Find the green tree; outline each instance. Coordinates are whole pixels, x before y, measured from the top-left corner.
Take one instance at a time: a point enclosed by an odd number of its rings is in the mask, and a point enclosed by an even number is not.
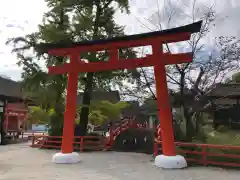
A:
[[[50,109],[47,111],[42,109],[41,107],[35,106],[36,107],[31,107],[29,112],[28,115],[28,119],[31,123],[36,124],[49,124],[49,123],[51,116],[55,115],[55,113],[56,113],[54,109]]]
[[[186,3],[182,3],[182,1],[174,3],[170,0],[166,0],[162,8],[159,0],[156,0],[156,11],[152,13],[149,17],[136,17],[139,22],[150,31],[159,30],[164,30],[164,28],[171,28],[181,24],[181,22],[188,23],[191,23],[202,19],[202,27],[199,33],[193,34],[190,41],[182,46],[179,50],[184,46],[183,50],[186,46],[193,54],[193,63],[188,63],[176,65],[170,65],[166,67],[167,73],[167,80],[170,88],[177,94],[181,117],[179,124],[184,124],[186,131],[182,133],[186,141],[192,141],[197,136],[203,132],[202,128],[204,119],[204,113],[212,102],[207,98],[206,94],[211,91],[216,83],[221,83],[230,72],[235,71],[239,69],[239,40],[233,37],[216,37],[216,43],[212,47],[213,51],[209,51],[209,44],[204,43],[204,39],[208,37],[209,33],[215,25],[215,14],[216,16],[214,5],[209,7],[201,2],[196,0],[191,0]],[[156,99],[155,93],[155,82],[153,69],[145,68],[141,68],[141,81],[140,86],[126,87],[132,97],[142,99],[149,97]],[[174,45],[167,44],[163,47],[166,52],[173,53]],[[143,54],[150,52],[143,49]],[[182,21],[178,21],[180,17]],[[178,7],[184,7],[181,9]],[[186,11],[187,9],[191,11]],[[189,102],[190,99],[191,105]]]
[[[114,15],[117,9],[114,7],[114,3],[118,5],[122,11],[129,12],[129,7],[128,0],[93,0],[88,7],[81,10],[81,13],[78,13],[73,17],[74,21],[74,26],[76,29],[78,40],[93,40],[106,38],[124,35],[124,28],[116,24],[114,20]],[[125,73],[122,71],[113,71],[115,72],[92,73],[86,73],[84,92],[83,101],[84,106],[82,108],[80,116],[80,128],[81,135],[85,135],[87,131],[88,118],[89,114],[89,107],[91,99],[91,95],[94,88],[110,89],[111,81],[113,80],[118,82],[128,77],[131,72]],[[99,52],[97,53],[88,53],[81,55],[83,59],[84,58],[89,60],[90,62],[95,61],[101,61],[106,60],[107,56],[107,52]],[[127,49],[120,52],[120,56],[131,57],[135,57],[135,53],[128,49]]]
[[[93,125],[101,125],[104,121],[108,120],[111,121],[118,120],[120,116],[121,110],[129,106],[129,104],[125,102],[112,103],[109,101],[92,101],[90,106],[89,107],[89,114],[88,119],[89,117],[89,123]],[[78,113],[82,112],[81,111],[81,107],[79,105],[78,109]],[[79,119],[77,123],[78,124],[79,124],[81,120]]]
[[[101,123],[105,120],[109,120],[111,121],[118,120],[120,117],[121,110],[127,107],[129,105],[125,102],[112,103],[108,101],[104,101],[96,102],[96,101],[92,103],[90,107],[90,112],[89,117],[90,122],[93,122],[94,120],[95,115],[101,113],[102,116],[101,116],[103,120],[99,122]],[[105,119],[104,118],[105,116]]]
[[[22,76],[23,80],[22,82],[23,86],[26,96],[30,96],[32,99],[37,101],[36,103],[45,109],[53,107],[56,112],[55,116],[51,116],[52,119],[49,124],[56,123],[51,125],[53,127],[57,126],[62,123],[64,108],[64,94],[66,87],[66,75],[50,76],[46,73],[45,67],[39,66],[40,63],[45,65],[45,66],[62,64],[66,62],[67,58],[57,57],[50,57],[36,51],[35,47],[38,42],[51,42],[71,40],[71,33],[67,30],[69,30],[69,18],[67,14],[69,11],[65,6],[62,1],[56,1],[46,0],[47,4],[50,9],[50,11],[44,14],[43,23],[39,27],[39,31],[28,35],[24,37],[19,37],[10,39],[7,43],[13,43],[14,47],[13,52],[16,53],[19,60],[18,65],[23,66],[23,71]]]
[[[23,67],[23,71],[22,75],[23,81],[23,86],[27,95],[37,99],[42,108],[54,108],[57,114],[51,118],[57,119],[49,122],[52,123],[56,123],[61,119],[63,119],[65,92],[67,83],[67,76],[63,75],[49,76],[44,67],[40,66],[40,62],[46,66],[51,66],[64,64],[69,59],[67,58],[49,56],[43,53],[36,47],[39,42],[48,43],[68,43],[85,40],[92,40],[106,38],[116,36],[120,36],[124,34],[123,27],[117,25],[114,20],[114,14],[119,7],[122,11],[129,12],[128,0],[92,0],[94,1],[84,0],[79,1],[73,0],[66,1],[62,0],[45,0],[49,9],[47,13],[44,14],[43,21],[38,31],[23,37],[13,38],[8,41],[14,44],[13,52],[15,52],[19,60],[18,64]],[[81,83],[79,87],[84,90],[83,105],[80,117],[81,121],[80,123],[82,135],[85,135],[87,128],[90,102],[93,89],[100,88],[109,90],[114,82],[118,81],[119,83],[127,78],[131,78],[134,71],[120,71],[96,73],[83,73],[78,76]],[[102,61],[108,58],[107,52],[87,53],[89,52],[81,54],[81,58],[89,59],[90,62],[95,61]],[[135,52],[129,49],[120,50],[120,56],[129,57],[135,57]],[[44,96],[44,93],[49,94]]]
[[[28,121],[29,121],[34,124],[44,124],[48,126],[49,128],[48,130],[50,135],[60,136],[62,133],[63,123],[63,119],[57,119],[57,117],[59,117],[56,112],[55,109],[51,108],[47,110],[42,108],[38,106],[30,108],[30,110],[28,116]]]

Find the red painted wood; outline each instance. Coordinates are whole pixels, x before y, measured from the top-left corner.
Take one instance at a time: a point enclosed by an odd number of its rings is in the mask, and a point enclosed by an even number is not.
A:
[[[208,161],[207,160],[207,164],[218,165],[224,166],[235,167],[240,167],[240,163],[236,163],[224,162]]]
[[[157,156],[158,154],[158,149],[159,151],[158,144],[156,143],[154,143],[154,156]]]
[[[178,150],[178,152],[187,154],[191,154],[202,155],[202,152],[201,151],[197,151],[185,150]]]
[[[158,116],[161,122],[161,132],[162,146],[163,154],[167,156],[175,156],[176,154],[176,150],[174,142],[173,128],[172,123],[172,116],[169,98],[167,85],[166,76],[165,64],[157,59],[163,59],[162,52],[163,54],[162,47],[160,49],[157,43],[156,43],[152,46],[154,59],[155,62],[154,71],[156,87],[157,100],[158,112]]]
[[[22,130],[19,127],[20,122],[22,121],[26,121],[26,116],[28,112],[28,110],[25,104],[23,103],[6,103],[5,114],[5,122],[4,120],[5,130],[8,132],[18,132]],[[21,116],[21,120],[20,118]]]
[[[226,157],[234,159],[239,159],[240,162],[240,155],[234,154],[222,154],[210,152],[207,152],[207,148],[218,149],[225,149],[238,151],[240,150],[240,146],[221,145],[205,144],[183,143],[185,142],[176,142],[174,143],[178,146],[189,147],[200,147],[203,149],[200,151],[182,150],[178,150],[178,152],[186,154],[193,154],[198,155],[197,158],[186,158],[187,161],[205,165],[210,165],[208,164],[215,165],[227,166],[236,167],[240,167],[240,163],[224,162],[211,161],[206,157]],[[154,144],[156,145],[163,144],[161,143],[163,142],[159,141]],[[160,147],[156,148],[159,149],[159,148]],[[202,159],[199,159],[200,158]]]
[[[61,48],[47,51],[49,52],[47,53],[51,55],[62,56],[66,56],[71,54],[74,52],[80,52],[78,53],[84,52],[88,52],[101,51],[103,50],[115,48],[115,49],[124,48],[135,47],[152,45],[154,41],[155,42],[158,41],[159,45],[161,44],[168,43],[172,43],[182,41],[190,40],[191,35],[192,34],[187,32],[185,33],[179,33],[171,35],[155,37],[153,38],[148,38],[136,40],[127,41],[115,42],[108,43],[102,44],[91,45],[85,46],[81,46],[70,48]]]
[[[108,54],[109,52],[109,62],[113,63],[117,63],[118,59],[119,61],[119,56],[118,49],[114,48],[110,48],[112,49],[109,49]]]
[[[82,137],[80,140],[80,152],[83,152],[84,144],[84,139]]]
[[[63,56],[70,55],[70,62],[61,66],[55,67],[49,67],[49,74],[61,74],[68,73],[69,78],[68,83],[66,106],[66,110],[64,118],[63,141],[61,149],[63,153],[70,153],[73,151],[73,147],[72,143],[74,138],[74,122],[76,111],[77,78],[77,74],[81,72],[93,72],[122,69],[134,69],[140,67],[154,66],[156,82],[158,102],[159,116],[161,120],[163,145],[163,151],[164,155],[172,156],[176,155],[173,133],[171,112],[170,108],[166,78],[165,65],[191,62],[192,58],[192,54],[188,53],[182,54],[163,54],[162,44],[188,40],[190,39],[191,33],[185,32],[187,33],[179,33],[156,37],[144,38],[136,40],[116,42],[106,43],[103,44],[87,45],[70,48],[62,48],[48,51],[48,53],[52,55],[58,55]],[[120,60],[118,58],[118,48],[125,48],[141,46],[151,45],[153,49],[153,55],[149,55],[144,58],[140,58]],[[109,61],[105,62],[98,62],[84,63],[79,60],[79,54],[82,52],[92,52],[101,51],[104,50],[109,50]],[[116,137],[110,137],[110,145]],[[121,131],[120,127],[116,134],[120,133]],[[114,133],[111,129],[110,133]]]
[[[72,143],[74,139],[74,129],[76,110],[76,103],[78,84],[78,73],[72,72],[71,71],[68,75],[68,83],[66,101],[66,109],[64,115],[64,124],[63,133],[62,144],[61,149],[62,153],[72,153],[73,151],[73,145]],[[79,54],[77,52],[70,57],[70,62],[74,65],[75,63],[76,65],[79,58]]]
[[[138,67],[145,67],[154,66],[155,64],[154,60],[152,56],[146,56],[148,57],[131,59],[119,60],[117,61],[113,59],[110,59],[111,62],[113,61],[114,63],[109,63],[109,61],[103,62],[102,62],[80,63],[72,65],[71,63],[67,63],[63,65],[59,66],[52,66],[48,67],[49,73],[50,74],[62,74],[70,72],[94,72],[111,70],[124,69],[134,69]],[[164,63],[162,64],[168,65],[172,64],[189,63],[192,61],[192,53],[183,53],[181,54],[164,54],[162,59],[158,59],[158,61],[164,61]]]
[[[240,155],[234,154],[227,154],[213,153],[207,153],[207,156],[210,156],[215,157],[213,156],[218,157],[224,157],[231,158],[235,158],[239,159],[240,162]]]
[[[202,148],[202,160],[204,165],[207,165],[207,160],[208,162],[207,157],[207,148],[208,147],[204,146]]]
[[[195,147],[206,147],[210,148],[223,149],[239,150],[240,150],[240,146],[224,145],[208,144],[199,144],[191,143],[179,142],[175,142],[176,145],[179,146]],[[162,143],[160,140],[158,143]]]
[[[27,113],[29,111],[26,109],[20,109],[10,108],[6,108],[6,110],[4,111],[11,112],[23,112]]]

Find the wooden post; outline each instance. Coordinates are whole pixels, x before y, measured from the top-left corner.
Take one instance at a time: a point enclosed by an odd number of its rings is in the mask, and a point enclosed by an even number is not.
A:
[[[84,136],[80,136],[80,152],[84,152],[83,151],[84,146],[83,148],[84,145]]]
[[[154,156],[157,156],[158,155],[158,151],[159,145],[158,147],[158,142],[155,142],[154,145]]]
[[[207,164],[207,146],[205,145],[203,146],[201,146],[202,150],[202,155],[203,165],[206,166]]]
[[[166,73],[164,61],[162,58],[163,56],[162,44],[158,45],[159,44],[155,44],[152,46],[153,52],[153,57],[156,65],[154,66],[154,70],[156,85],[157,100],[158,112],[159,119],[161,119],[161,127],[163,155],[168,156],[175,156],[176,154],[176,147],[175,149],[173,130],[172,119],[171,108],[169,98],[167,83],[166,78]]]
[[[6,120],[5,125],[5,130],[6,134],[8,131],[8,127],[9,117],[8,112],[9,114],[8,109],[8,103],[6,100],[5,104],[6,108],[4,106],[5,110],[4,116],[5,114],[4,118],[5,116],[5,122]]]
[[[78,73],[76,72],[69,72],[68,75],[68,85],[67,89],[66,106],[64,116],[64,122],[63,135],[61,149],[62,153],[72,153],[73,151],[74,128],[76,111],[76,103],[78,84]],[[77,53],[72,53],[70,57],[70,62],[73,67],[76,65],[79,58],[79,54]]]
[[[34,147],[34,143],[35,139],[34,133],[32,133],[32,147]]]
[[[114,136],[113,127],[111,125],[109,132],[109,145],[111,146],[112,145]]]

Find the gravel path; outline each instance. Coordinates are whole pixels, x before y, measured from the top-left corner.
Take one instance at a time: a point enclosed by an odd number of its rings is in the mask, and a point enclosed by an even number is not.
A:
[[[141,154],[127,153],[107,152],[81,153],[82,162],[72,165],[61,165],[53,164],[51,161],[52,155],[57,151],[47,150],[42,150],[30,148],[27,144],[13,144],[15,145],[0,146],[0,180],[68,180],[239,180],[240,172],[233,170],[224,170],[220,168],[200,167],[193,167],[182,170],[163,170],[155,167],[151,161],[150,163],[151,156]]]

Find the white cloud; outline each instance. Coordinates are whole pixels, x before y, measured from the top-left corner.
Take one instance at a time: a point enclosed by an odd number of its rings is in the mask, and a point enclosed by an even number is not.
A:
[[[163,25],[163,29],[170,27],[170,28],[178,26],[185,25],[192,22],[193,4],[194,0],[141,0],[141,2],[137,0],[131,0],[131,15],[118,15],[117,19],[119,23],[126,26],[126,32],[129,34],[148,32],[152,30],[159,30],[159,21]],[[210,32],[207,37],[206,37],[200,41],[205,44],[205,53],[206,55],[215,48],[213,46],[215,43],[215,38],[221,36],[235,36],[240,40],[240,25],[239,21],[240,13],[240,0],[195,0],[196,3],[194,8],[195,10],[194,16],[195,21],[199,20],[207,12],[210,7],[216,12],[215,26],[211,27]],[[187,46],[183,48],[174,49],[177,51],[180,51],[189,49]],[[168,20],[170,13],[172,16],[170,23],[168,25]]]
[[[131,0],[131,6],[132,14],[128,16],[118,16],[117,19],[121,24],[126,26],[127,32],[129,34],[148,32],[154,30],[159,30],[159,21],[164,24],[163,29],[167,28],[169,14],[171,14],[171,8],[174,8],[173,16],[169,25],[170,28],[188,24],[188,23],[192,23],[192,4],[193,0],[140,0],[142,1],[135,0]],[[211,32],[201,42],[205,44],[204,51],[199,54],[203,58],[207,58],[210,52],[213,51],[215,52],[214,41],[215,37],[224,36],[235,36],[240,40],[240,26],[239,22],[240,12],[240,0],[196,0],[195,10],[196,8],[195,17],[195,21],[199,20],[203,16],[207,9],[207,8],[212,7],[216,12],[216,16],[215,27],[211,27]],[[182,49],[175,46],[175,51],[177,52],[188,49],[187,46]],[[199,74],[197,70],[191,72],[191,77],[195,77]],[[160,12],[159,14],[155,12]]]
[[[192,13],[192,4],[193,0],[140,0],[142,1],[134,0],[130,1],[132,15],[126,16],[128,15],[118,15],[117,19],[119,23],[126,26],[127,33],[130,34],[145,32],[150,31],[148,28],[157,30],[156,26],[158,25],[159,17],[163,23],[167,25],[168,17],[171,11],[171,8],[174,8],[174,14],[169,27],[177,26],[189,23],[193,20],[191,19]],[[207,7],[213,6],[213,9],[216,10],[217,15],[216,26],[212,31],[212,36],[229,35],[237,35],[240,39],[240,24],[238,18],[240,15],[240,0],[196,0],[196,14],[195,12],[196,20],[200,18],[206,10]],[[148,18],[151,20],[151,23],[145,19]],[[161,14],[155,14],[159,10]]]
[[[46,9],[45,1],[41,0],[34,1],[32,0],[9,0],[7,1],[2,1],[0,7],[0,57],[1,61],[0,68],[0,75],[4,75],[10,77],[14,80],[19,80],[21,75],[21,69],[16,64],[17,60],[15,55],[11,54],[12,46],[6,46],[5,43],[7,39],[12,37],[21,36],[34,31],[37,29],[37,26],[41,21],[43,13]]]
[[[16,64],[17,61],[15,56],[11,54],[11,47],[5,46],[5,41],[10,37],[24,35],[37,29],[37,25],[41,22],[42,16],[46,10],[46,6],[44,0],[10,0],[1,2],[0,11],[0,57],[1,61],[0,68],[0,73],[10,77],[15,80],[19,80],[21,69]],[[158,16],[152,16],[152,25],[145,19],[155,13],[158,9],[162,12],[165,11],[169,13],[168,9],[162,9],[164,4],[170,0],[130,0],[131,11],[131,15],[123,15],[117,12],[116,18],[117,22],[126,27],[126,34],[133,34],[145,32],[152,30],[156,30]],[[238,18],[240,15],[240,0],[197,0],[197,7],[200,7],[196,17],[200,17],[204,6],[209,6],[214,3],[217,14],[217,18],[216,25],[208,39],[204,40],[209,44],[214,36],[227,35],[234,35],[240,38],[240,24]],[[190,22],[185,18],[185,13],[191,13],[191,9],[189,6],[193,0],[171,0],[171,6],[175,6],[175,17],[170,26],[176,26],[188,23]],[[161,20],[167,21],[166,15],[161,15]],[[144,26],[147,24],[148,27]]]

